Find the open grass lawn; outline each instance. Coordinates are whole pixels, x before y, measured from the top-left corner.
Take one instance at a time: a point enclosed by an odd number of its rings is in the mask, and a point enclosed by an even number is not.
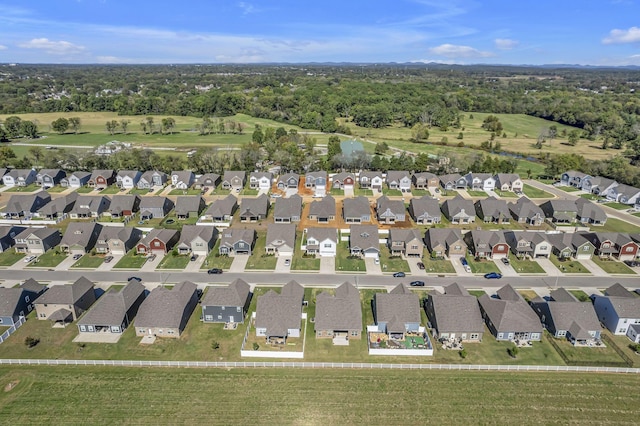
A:
[[[118,186],[114,185],[112,185],[108,187],[99,192],[104,195],[110,195],[119,194],[121,191],[121,190]],[[126,191],[122,191],[124,194]]]
[[[366,272],[366,265],[364,260],[359,257],[355,257],[351,258],[350,255],[348,243],[347,241],[343,242],[339,242],[337,248],[337,254],[335,260],[335,267],[337,272],[344,272],[348,271],[353,272]]]
[[[320,269],[320,265],[321,261],[319,255],[318,257],[312,256],[307,257],[303,256],[304,253],[301,249],[297,248],[294,253],[291,265],[291,270],[308,270],[317,271]],[[302,241],[302,232],[296,232],[296,241]]]
[[[635,275],[635,272],[625,264],[623,262],[612,260],[607,260],[601,259],[597,256],[593,256],[592,261],[598,265],[602,269],[608,273],[613,274],[630,274]]]
[[[573,260],[568,260],[560,261],[555,254],[551,254],[549,258],[551,261],[561,272],[566,273],[590,274],[589,270],[584,267],[579,261]]]
[[[96,367],[0,367],[0,385],[17,382],[13,389],[0,395],[0,417],[12,424],[85,424],[88,416],[114,423],[152,424],[175,423],[244,424],[399,424],[453,423],[464,424],[490,423],[494,424],[577,423],[607,422],[617,424],[633,424],[638,420],[634,405],[640,378],[636,375],[471,372],[335,370],[315,369],[151,369]],[[211,404],[211,395],[204,389],[226,389],[215,396],[216,404]],[[381,410],[380,398],[393,403],[393,409]],[[429,401],[429,409],[415,405],[417,401]],[[116,403],[108,403],[115,395],[123,396]],[[452,413],[452,406],[469,408]],[[91,398],[87,394],[86,383],[91,383]]]
[[[104,261],[104,256],[98,255],[85,254],[76,262],[70,267],[75,268],[79,268],[94,269],[100,266]]]
[[[57,266],[67,258],[67,255],[60,252],[56,249],[52,249],[43,254],[38,256],[38,258],[27,265],[27,267],[52,268]]]
[[[114,269],[138,269],[142,267],[145,263],[146,259],[144,255],[136,255],[136,251],[135,248],[131,250],[124,256],[114,265]]]
[[[219,249],[220,239],[217,239],[216,243],[213,248],[209,253],[204,261],[201,266],[201,270],[205,270],[213,268],[219,268],[224,270],[228,270],[231,265],[233,261],[233,257],[219,255]]]
[[[382,272],[392,273],[399,272],[411,272],[407,261],[400,256],[395,256],[391,257],[389,249],[386,245],[380,245],[380,265]]]
[[[469,265],[473,274],[485,274],[491,272],[500,272],[499,268],[495,264],[492,260],[476,260],[473,256],[469,255],[466,258]]]
[[[389,196],[395,196],[399,197],[403,196],[403,195],[402,191],[395,189],[390,189],[384,186],[382,191],[384,195]]]
[[[412,196],[415,197],[421,197],[425,195],[431,195],[429,191],[425,189],[412,189],[411,192]]]
[[[429,255],[423,256],[422,262],[425,266],[425,271],[429,273],[455,273],[455,269],[450,261],[445,259],[432,259]]]
[[[514,256],[510,256],[510,263],[514,270],[520,274],[544,274],[545,272],[543,268],[535,261],[531,260],[521,260]]]
[[[94,190],[96,188],[85,186],[84,186],[77,189],[76,190],[77,193],[82,194],[88,194],[93,192],[95,191],[97,193],[99,192]]]
[[[496,194],[501,198],[520,198],[514,192],[508,191],[495,191]]]
[[[269,270],[274,270],[277,263],[277,257],[274,255],[266,255],[265,249],[266,241],[266,231],[257,231],[257,239],[251,254],[246,265],[246,269]]]
[[[570,362],[583,363],[582,365],[590,365],[598,363],[603,363],[612,362],[623,363],[625,362],[612,347],[608,346],[604,347],[575,347],[566,338],[560,338],[556,339],[547,333],[545,333],[546,339],[553,339],[560,349],[565,355]]]
[[[570,293],[579,300],[579,301],[584,302],[590,301],[589,296],[588,294],[581,290],[569,290]]]
[[[469,294],[470,294],[476,297],[479,297],[487,293],[483,290],[468,290]]]
[[[627,210],[633,207],[627,204],[626,204],[615,202],[611,202],[603,204],[604,205],[611,208],[618,210]]]
[[[60,193],[65,191],[69,188],[65,187],[63,187],[59,185],[57,185],[46,189],[47,192],[52,193]]]
[[[4,192],[11,193],[29,193],[37,191],[38,191],[42,188],[40,186],[34,183],[31,184],[26,186],[15,186],[8,189]]]
[[[559,186],[558,188],[564,191],[569,193],[576,192],[580,191],[580,189],[572,186]]]
[[[529,302],[539,296],[537,294],[535,291],[531,290],[518,290],[518,291],[527,302]]]
[[[15,248],[11,248],[1,253],[0,254],[0,266],[11,266],[25,257],[25,254],[21,253],[16,253]]]
[[[527,184],[523,184],[523,193],[529,198],[553,198],[553,195],[546,191],[539,189]]]
[[[638,217],[640,217],[640,212],[636,213],[634,213],[631,215]]]
[[[175,256],[173,252],[169,252],[162,260],[156,269],[169,269],[182,270],[186,267],[190,260],[190,256],[186,255],[176,255]]]
[[[477,190],[467,190],[467,192],[470,196],[475,197],[480,197],[485,198],[488,196],[486,192],[485,191]]]
[[[128,194],[135,195],[142,195],[153,194],[156,190],[152,189],[151,193],[150,191],[149,193],[149,189],[141,189],[135,188],[130,190],[129,190]],[[158,188],[157,190],[160,191],[164,188]]]
[[[588,193],[583,193],[585,194],[580,194],[580,197],[588,200],[595,201],[602,198],[594,194]]]
[[[174,189],[170,191],[168,195],[201,195],[201,190],[199,189],[195,189],[191,188],[189,189],[184,189],[186,190],[180,189]]]
[[[594,229],[600,232],[613,232],[632,233],[636,233],[640,232],[640,227],[637,226],[625,221],[615,218],[609,217],[604,225],[600,226],[594,227]]]
[[[331,188],[329,192],[331,196],[344,196],[344,191],[343,189],[335,188]]]
[[[373,191],[370,189],[362,189],[358,187],[357,187],[355,188],[354,189],[354,195],[357,196],[373,197]]]

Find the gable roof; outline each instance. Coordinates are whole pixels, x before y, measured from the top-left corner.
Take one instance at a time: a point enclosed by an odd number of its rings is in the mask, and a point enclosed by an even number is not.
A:
[[[50,195],[45,191],[41,191],[34,194],[15,194],[11,195],[7,204],[2,211],[6,213],[28,212],[35,213],[41,204],[45,205],[51,201]]]
[[[421,323],[421,318],[419,300],[418,295],[414,293],[404,284],[400,284],[387,293],[375,293],[375,316],[376,324],[383,322],[387,323],[388,330],[392,321],[402,325],[402,330],[394,329],[388,331],[404,331],[404,325],[408,323]]]
[[[249,229],[239,228],[229,227],[231,228],[224,229],[221,234],[221,246],[227,246],[232,245],[239,241],[243,241],[249,244],[253,243],[256,233],[255,229]]]
[[[523,196],[514,203],[509,203],[509,210],[518,218],[522,218],[522,217],[530,219],[536,215],[539,215],[540,217],[544,217],[544,213],[541,208],[534,203],[529,199]]]
[[[160,176],[163,181],[166,181],[167,177],[166,173],[160,171],[154,170],[151,170],[144,172],[141,177],[141,180],[151,183],[154,175]]]
[[[51,236],[51,235],[60,233],[60,230],[56,228],[48,228],[27,228],[20,232],[14,238],[15,240],[26,239],[31,235],[33,235],[38,238],[44,240]]]
[[[180,235],[179,244],[183,244],[190,245],[193,241],[195,239],[199,237],[205,241],[208,242],[212,241],[215,237],[216,233],[215,227],[211,226],[187,225],[183,225]]]
[[[108,197],[101,195],[78,195],[76,201],[72,210],[74,212],[81,213],[79,212],[90,213],[99,212],[101,208],[108,209],[110,206],[111,201]]]
[[[73,305],[77,303],[83,295],[89,291],[94,289],[94,283],[83,276],[76,280],[73,284],[58,285],[52,286],[36,300],[36,304],[58,304]]]
[[[173,201],[172,201],[166,197],[162,196],[158,196],[154,195],[155,196],[149,196],[141,197],[140,205],[139,207],[141,212],[145,210],[150,209],[155,209],[160,208],[165,209],[166,205],[166,211],[170,210],[174,205]]]
[[[311,202],[309,209],[309,215],[321,217],[336,216],[336,203],[334,198],[330,195],[327,195],[320,200],[315,200]]]
[[[475,216],[475,211],[473,201],[463,198],[459,193],[452,199],[446,200],[443,204],[443,210],[448,212],[449,216],[453,217],[454,216],[461,213],[464,209],[464,213],[469,216]]]
[[[90,180],[94,180],[98,178],[99,177],[103,177],[107,179],[111,178],[115,173],[113,169],[107,169],[103,170],[95,170],[92,172]]]
[[[194,174],[192,171],[188,170],[183,170],[179,171],[172,171],[171,176],[173,181],[175,176],[175,181],[178,183],[182,182],[183,183],[190,185],[194,180]]]
[[[351,283],[345,282],[335,289],[335,295],[331,295],[326,291],[319,294],[316,298],[316,303],[315,330],[362,330],[363,326],[361,305],[359,292]]]
[[[219,174],[213,173],[206,173],[196,178],[195,183],[197,184],[204,185],[207,180],[211,180],[214,184],[219,181],[221,177]]]
[[[205,214],[209,216],[218,217],[231,216],[237,204],[237,199],[234,195],[230,194],[226,197],[221,199],[216,199],[209,207],[206,211]]]
[[[314,239],[319,242],[319,243],[328,239],[336,243],[338,242],[338,233],[337,228],[309,227],[307,230],[307,246],[310,247],[309,239]]]
[[[369,249],[374,249],[379,251],[379,240],[378,227],[374,225],[360,225],[354,224],[350,226],[350,231],[349,244],[350,248],[358,248],[363,251]]]
[[[109,291],[98,299],[94,305],[78,322],[79,325],[109,325],[120,326],[130,309],[145,292],[145,286],[136,280],[130,280],[128,284],[118,291]]]
[[[135,233],[141,236],[141,231],[136,228],[130,227],[123,227],[103,226],[98,236],[98,241],[108,241],[113,239],[117,239],[121,241],[128,241],[131,237],[133,233]]]
[[[406,179],[410,179],[410,175],[408,171],[395,171],[389,170],[391,171],[387,171],[386,182],[399,182],[403,179],[406,178]]]
[[[274,223],[272,224],[268,224],[267,228],[266,241],[266,246],[281,246],[286,245],[289,247],[294,248],[295,244],[295,240],[296,224],[288,224]]]
[[[444,287],[444,293],[433,291],[429,293],[434,311],[435,319],[432,319],[436,326],[438,333],[463,332],[475,332],[482,333],[484,330],[484,324],[479,307],[477,298],[469,294],[465,288],[454,282],[454,283]]]
[[[410,201],[410,207],[416,217],[419,217],[425,214],[430,217],[441,217],[440,206],[438,200],[427,195],[425,195],[419,198],[412,198]]]
[[[471,236],[474,245],[476,249],[484,247],[491,248],[498,244],[506,244],[504,233],[500,230],[471,230]]]
[[[187,215],[192,212],[200,213],[200,209],[205,203],[203,197],[199,196],[188,196],[178,196],[175,205],[175,211],[176,215]]]
[[[299,218],[301,216],[302,208],[302,197],[296,194],[294,194],[287,198],[278,198],[275,203],[274,210],[274,218],[290,218],[296,216]]]
[[[363,196],[359,196],[354,198],[348,198],[344,199],[343,204],[344,218],[351,218],[355,217],[359,218],[363,216],[370,216],[371,212],[368,198]]]
[[[243,307],[245,304],[250,293],[250,287],[248,283],[238,277],[227,286],[223,287],[216,286],[214,287],[210,287],[206,294],[202,300],[202,306],[226,306]]]
[[[576,203],[577,213],[582,218],[587,218],[593,221],[603,221],[607,220],[607,216],[603,209],[596,204],[584,198],[578,198],[575,203]]]
[[[277,180],[277,183],[284,183],[286,184],[289,180],[293,179],[297,182],[299,182],[300,178],[299,174],[295,173],[285,173],[287,174],[280,175]]]
[[[119,172],[118,170],[116,177],[125,178],[125,177],[129,178],[134,179],[139,176],[141,176],[141,172],[137,170],[120,170]]]
[[[154,288],[141,305],[138,312],[135,322],[136,327],[156,327],[179,328],[183,321],[186,308],[197,290],[197,286],[193,283],[189,281],[182,281],[171,289],[164,287],[158,287]]]
[[[232,179],[237,178],[244,182],[246,177],[246,172],[244,171],[225,171],[223,177],[223,182],[227,182],[230,183]]]
[[[479,200],[477,204],[480,210],[485,217],[489,216],[495,218],[501,217],[506,218],[510,217],[510,212],[506,201],[505,201],[492,196],[484,199]]]
[[[539,319],[537,315],[515,289],[508,284],[497,291],[498,298],[491,298],[487,294],[483,294],[478,300],[482,308],[493,324],[498,333],[503,332],[542,332],[542,327]]]
[[[39,213],[45,215],[50,215],[67,212],[72,208],[76,201],[78,197],[77,192],[73,192],[64,196],[53,199],[52,201],[46,204],[38,210]]]
[[[125,195],[116,194],[111,199],[111,203],[109,207],[109,211],[115,213],[121,212],[125,210],[133,210],[137,201],[138,205],[141,199],[136,195],[123,194]]]
[[[85,248],[93,248],[88,246],[92,243],[91,242],[96,240],[104,225],[94,222],[70,222],[61,240],[60,245],[64,245],[69,246],[78,245]]]
[[[300,328],[304,290],[296,281],[291,281],[282,288],[280,295],[271,289],[265,294],[258,297],[257,301],[255,322],[256,328],[262,328],[266,329],[266,336],[286,336],[289,329],[298,329]]]
[[[269,200],[266,194],[263,194],[255,198],[242,198],[240,206],[240,216],[257,215],[265,216],[266,217],[269,205]]]
[[[496,176],[496,180],[498,181],[500,185],[502,185],[506,183],[511,185],[512,184],[516,181],[520,179],[520,177],[518,174],[506,173],[498,173]]]
[[[138,243],[147,246],[155,239],[157,239],[165,243],[169,242],[172,239],[178,234],[178,230],[169,229],[165,229],[155,228],[148,232],[148,234]]]
[[[424,245],[420,230],[418,229],[391,228],[389,231],[389,238],[391,242],[401,241],[405,243],[405,244],[415,240],[417,240]]]
[[[431,248],[441,245],[447,247],[457,242],[463,241],[462,233],[459,229],[447,228],[429,228],[426,233],[426,239],[430,244]]]
[[[393,200],[389,199],[386,195],[382,195],[384,196],[379,197],[376,202],[377,206],[377,212],[379,216],[383,213],[388,209],[392,214],[397,215],[405,215],[405,206],[403,200]]]

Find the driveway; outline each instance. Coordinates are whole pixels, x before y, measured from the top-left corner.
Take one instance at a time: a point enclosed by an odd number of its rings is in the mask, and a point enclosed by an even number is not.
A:
[[[594,262],[590,259],[580,259],[579,262],[595,276],[604,277],[608,277],[609,275],[608,273],[603,270]]]
[[[147,260],[144,265],[140,268],[140,271],[145,271],[143,272],[150,271],[154,271],[161,262],[164,256],[160,255],[156,255],[155,259],[151,262],[148,257]]]
[[[275,272],[281,273],[285,273],[290,272],[291,268],[291,264],[292,258],[291,256],[278,256],[276,265],[275,270]],[[285,262],[289,259],[289,264],[285,266]]]
[[[108,263],[103,262],[97,269],[96,267],[96,271],[109,271],[121,260],[124,255],[109,255],[113,257],[113,259]]]
[[[411,257],[406,259],[410,269],[410,273],[415,276],[426,276],[427,274],[425,270],[421,270],[417,265],[422,260],[419,258],[415,257]]]
[[[186,272],[199,272],[201,268],[202,265],[206,259],[206,256],[202,255],[198,255],[198,256],[195,261],[190,261],[187,265],[184,270]]]
[[[17,262],[7,268],[7,269],[14,270],[22,270],[30,263],[28,263],[23,260],[27,258],[32,255],[27,254],[24,258],[22,258]]]
[[[298,194],[298,188],[287,188],[285,192],[285,198],[288,198],[293,195]]]
[[[514,269],[511,265],[506,265],[499,259],[495,259],[497,260],[493,260],[494,263],[500,271],[501,274],[505,277],[518,277],[519,275]]]
[[[322,274],[331,274],[335,273],[335,257],[331,256],[322,256],[324,257],[320,257],[320,271],[318,271]]]
[[[564,274],[552,263],[550,259],[546,258],[538,258],[534,260],[542,267],[542,268],[548,276],[563,276]]]
[[[470,272],[466,272],[464,268],[464,267],[460,261],[461,257],[453,257],[449,259],[455,270],[457,276],[470,276],[473,274]]]
[[[354,190],[353,186],[348,187],[350,188],[345,187],[344,192],[345,199],[346,198],[353,198],[354,196]]]
[[[245,268],[247,263],[249,259],[249,255],[237,255],[233,257],[233,261],[230,267],[228,272],[232,272],[241,273],[245,271]]]
[[[375,258],[364,258],[366,267],[366,273],[369,275],[382,275],[382,272],[380,264],[375,264]],[[391,272],[393,271],[388,271]]]
[[[68,255],[59,265],[55,267],[56,272],[57,271],[65,271],[69,270],[71,266],[79,260],[80,259],[76,260],[73,259],[73,255]]]

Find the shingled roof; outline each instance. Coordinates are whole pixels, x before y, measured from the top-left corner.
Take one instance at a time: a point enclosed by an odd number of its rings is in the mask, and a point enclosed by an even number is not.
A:
[[[315,330],[359,330],[363,329],[362,314],[359,291],[350,283],[346,282],[336,288],[334,296],[327,292],[323,292],[318,295],[316,299]]]
[[[89,290],[94,288],[94,283],[87,279],[86,277],[82,276],[76,280],[73,284],[57,285],[51,287],[35,301],[39,304],[62,304],[73,305],[79,301],[81,297],[89,291]]]
[[[250,285],[245,281],[239,278],[232,281],[227,287],[210,287],[203,299],[201,304],[204,306],[233,306],[240,307],[244,306],[250,293]]]
[[[141,305],[137,316],[135,322],[136,327],[148,328],[155,327],[180,328],[190,301],[197,289],[196,285],[189,281],[183,281],[170,289],[163,287],[158,287],[154,288]]]
[[[452,283],[444,288],[444,293],[433,291],[429,293],[429,297],[433,306],[435,318],[430,318],[438,333],[476,332],[481,333],[484,331],[484,324],[479,307],[477,298],[469,294],[468,291],[457,283]]]
[[[421,323],[421,317],[419,299],[418,295],[414,293],[404,284],[400,284],[387,293],[375,293],[375,304],[376,308],[375,317],[376,324],[383,322],[387,323],[388,332],[393,332],[397,331],[401,332],[405,331],[404,325],[408,323]]]
[[[518,292],[511,285],[506,285],[497,291],[498,298],[493,298],[485,294],[479,297],[479,302],[482,308],[493,324],[498,333],[507,331],[510,332],[542,332],[542,326],[538,317],[536,314]]]
[[[78,321],[78,325],[87,325],[120,326],[131,308],[145,292],[145,286],[136,280],[132,280],[119,291],[109,291],[101,297],[98,300],[90,310]]]
[[[256,328],[262,328],[266,329],[266,337],[286,337],[289,329],[300,329],[304,290],[302,286],[295,281],[291,281],[282,288],[280,295],[272,290],[263,295],[258,297],[256,311],[256,318],[255,322]]]

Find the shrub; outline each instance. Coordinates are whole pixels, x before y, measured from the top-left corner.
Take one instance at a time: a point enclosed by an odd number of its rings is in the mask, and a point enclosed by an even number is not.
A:
[[[508,354],[513,358],[516,358],[519,351],[519,349],[518,347],[514,345],[514,346],[507,349]]]
[[[463,349],[459,351],[459,356],[463,359],[465,359],[467,357],[467,353],[465,349]]]
[[[462,140],[464,136],[463,133],[464,132],[459,132],[457,138],[457,139]]]
[[[218,341],[214,340],[211,345],[211,348],[214,350],[216,350],[220,348],[220,345]]]
[[[40,339],[39,338],[35,338],[31,336],[27,336],[25,339],[25,344],[28,348],[32,348],[36,346],[40,341]]]
[[[640,352],[640,344],[631,343],[628,347],[635,352]]]
[[[463,147],[465,146],[464,142],[460,141],[462,142],[460,142],[456,145],[459,147]]]
[[[254,342],[252,346],[253,346],[253,350],[256,351],[258,350],[260,346],[259,345],[257,342]]]

